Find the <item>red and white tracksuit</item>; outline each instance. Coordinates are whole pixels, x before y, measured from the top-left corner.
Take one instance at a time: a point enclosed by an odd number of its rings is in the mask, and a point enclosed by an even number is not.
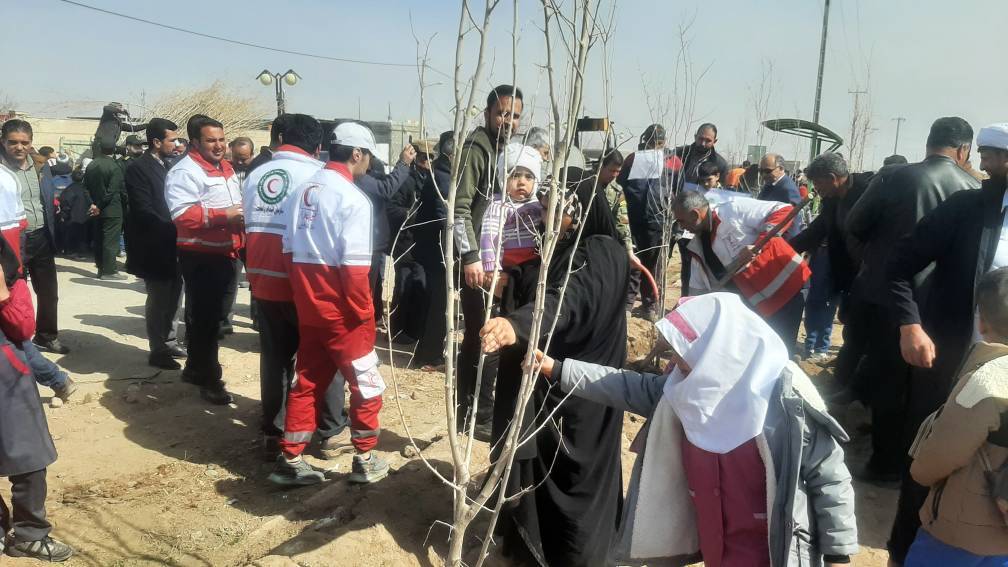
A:
[[[177,248],[181,251],[198,252],[237,258],[237,251],[243,246],[243,232],[234,231],[228,226],[226,208],[242,204],[239,182],[231,165],[227,160],[221,160],[219,168],[209,163],[198,152],[192,151],[168,171],[165,182],[165,199],[177,232]]]
[[[726,268],[744,247],[754,245],[757,240],[779,223],[790,213],[793,207],[787,204],[746,198],[736,198],[723,201],[713,201],[710,206],[713,227],[710,235],[701,234],[692,239],[687,248],[692,264],[690,287],[691,294],[698,295],[711,291],[717,281],[704,260],[701,238],[711,238],[711,250]],[[806,263],[783,238],[775,237],[764,247],[747,268],[733,277],[732,281],[752,308],[763,317],[768,317],[784,306],[801,290],[811,273]]]
[[[287,231],[294,203],[294,191],[323,167],[323,163],[315,159],[302,149],[291,145],[282,145],[274,152],[271,160],[249,173],[242,190],[247,243],[245,267],[253,297],[262,300],[284,302],[293,302],[290,280],[287,270],[288,261],[283,253],[283,239]]]
[[[345,164],[330,162],[296,190],[292,215],[283,249],[290,253],[289,276],[299,321],[300,340],[296,363],[297,381],[288,395],[284,433],[280,443],[285,456],[295,456],[302,453],[316,429],[317,412],[323,402],[325,392],[337,371],[342,374],[350,390],[351,441],[358,452],[367,452],[377,444],[384,383],[378,371],[378,359],[374,350],[375,320],[368,276],[372,251],[372,206],[364,193],[353,183],[351,174]]]
[[[0,165],[0,234],[10,245],[20,261],[21,257],[21,236],[27,226],[26,216],[17,179],[5,166]]]

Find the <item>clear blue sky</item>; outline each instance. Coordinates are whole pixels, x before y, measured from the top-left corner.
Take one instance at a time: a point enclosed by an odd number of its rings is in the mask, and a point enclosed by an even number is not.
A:
[[[254,80],[263,68],[281,72],[293,67],[304,81],[288,90],[288,109],[322,117],[357,116],[358,102],[364,119],[401,119],[416,119],[420,113],[416,69],[336,63],[228,44],[116,18],[53,0],[4,0],[6,74],[0,92],[18,102],[18,109],[42,116],[96,114],[105,101],[139,104],[142,92],[148,102],[178,90],[199,87],[218,79],[262,100],[265,116],[273,109],[273,91]],[[692,124],[710,120],[720,127],[719,148],[726,154],[757,141],[758,131],[752,100],[762,81],[772,85],[768,116],[811,118],[822,11],[822,0],[683,2],[667,0],[626,0],[619,3],[614,39],[608,53],[612,62],[610,112],[620,131],[636,134],[653,119],[646,100],[684,85],[682,73],[675,70],[680,27],[689,23],[690,59],[696,71],[710,69],[697,86],[695,109],[672,134],[687,139]],[[935,0],[833,0],[821,122],[848,138],[854,90],[868,89],[874,130],[867,144],[865,167],[873,167],[892,151],[896,116],[905,116],[899,152],[919,160],[930,123],[938,116],[961,115],[977,128],[992,122],[1008,121],[1008,75],[1003,64],[1008,4],[1002,0],[939,1]],[[448,0],[421,3],[402,1],[346,2],[307,0],[220,2],[181,0],[153,3],[122,0],[81,0],[109,10],[234,39],[332,56],[407,63],[416,62],[416,48],[410,24],[423,39],[433,35],[430,63],[440,71],[452,71],[459,6]],[[547,122],[539,2],[519,1],[518,81],[533,100],[526,126]],[[489,71],[482,89],[511,80],[511,3],[504,0],[492,24]],[[427,89],[427,118],[434,133],[447,126],[453,101],[446,77],[431,75],[429,80],[441,83]],[[584,114],[605,114],[601,58],[592,58]],[[806,155],[789,136],[763,134],[763,142],[789,157]],[[10,74],[12,61],[24,62],[16,74]],[[774,74],[763,81],[769,64]]]

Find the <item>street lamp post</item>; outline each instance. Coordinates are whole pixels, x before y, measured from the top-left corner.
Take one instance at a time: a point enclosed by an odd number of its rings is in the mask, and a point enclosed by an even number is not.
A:
[[[268,70],[264,70],[256,77],[265,87],[275,83],[277,107],[277,115],[285,114],[284,82],[289,86],[294,86],[301,78],[295,71],[289,70],[283,74],[276,73],[272,73]]]

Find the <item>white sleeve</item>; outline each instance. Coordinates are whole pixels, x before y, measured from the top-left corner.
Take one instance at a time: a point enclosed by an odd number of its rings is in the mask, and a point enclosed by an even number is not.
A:
[[[360,198],[354,200],[352,206],[346,207],[339,239],[343,252],[341,261],[342,265],[353,266],[370,266],[372,254],[373,222],[373,213],[370,201],[361,194]]]
[[[198,181],[187,171],[183,169],[173,169],[168,172],[165,182],[165,200],[173,221],[194,205],[201,204]]]

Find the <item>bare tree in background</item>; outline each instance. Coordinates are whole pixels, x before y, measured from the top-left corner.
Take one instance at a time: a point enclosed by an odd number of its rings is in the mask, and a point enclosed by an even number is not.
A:
[[[263,118],[270,115],[257,98],[241,95],[238,89],[230,88],[221,81],[217,81],[204,88],[179,92],[154,101],[149,109],[145,109],[145,120],[155,116],[170,120],[183,128],[190,117],[196,114],[205,114],[221,122],[229,136],[237,136],[255,130],[261,130],[268,119]]]
[[[17,104],[15,100],[9,95],[5,91],[0,91],[0,116],[4,116],[15,111],[15,108]]]
[[[852,91],[854,95],[854,104],[851,115],[851,130],[848,142],[849,154],[849,162],[853,171],[863,171],[866,145],[869,137],[874,129],[872,123],[872,104],[870,84],[871,80],[871,70],[870,63],[866,62],[864,68],[864,75],[863,82],[859,83]]]

